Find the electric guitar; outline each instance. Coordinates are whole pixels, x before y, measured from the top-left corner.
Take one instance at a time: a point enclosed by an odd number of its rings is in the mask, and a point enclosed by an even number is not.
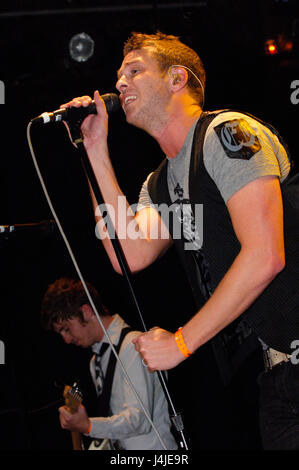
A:
[[[72,387],[67,385],[64,387],[64,391],[63,395],[65,400],[65,404],[68,408],[71,413],[72,414],[76,413],[83,399],[82,394],[77,384],[75,382]],[[98,440],[94,439],[90,444],[88,450],[112,450],[109,439]],[[80,433],[76,431],[71,431],[73,447],[73,450],[85,450],[82,438]]]
[[[79,388],[75,382],[72,387],[68,385],[65,385],[63,395],[65,400],[65,404],[68,408],[71,414],[76,413],[82,401],[82,394]],[[84,450],[83,442],[80,433],[76,431],[71,431],[72,440],[73,446],[73,450]]]

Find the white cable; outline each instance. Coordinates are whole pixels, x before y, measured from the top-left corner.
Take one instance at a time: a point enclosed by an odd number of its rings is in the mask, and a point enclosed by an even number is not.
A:
[[[38,165],[33,148],[30,135],[31,122],[28,123],[27,130],[27,138],[29,147],[35,168],[48,204],[64,241],[72,261],[83,286],[90,303],[97,318],[103,330],[113,352],[117,360],[118,361],[125,376],[126,381],[131,388],[137,399],[145,415],[155,431],[160,442],[165,451],[167,449],[158,431],[150,417],[138,394],[133,385],[132,382],[119,357],[107,332],[89,292],[76,260],[71,248],[52,203]]]
[[[181,67],[189,71],[193,76],[199,83],[200,86],[202,90],[202,103],[201,108],[203,108],[205,99],[205,91],[202,82],[199,78],[191,69],[186,66],[179,64],[173,64],[175,65],[171,65],[168,70],[169,70],[173,67]]]

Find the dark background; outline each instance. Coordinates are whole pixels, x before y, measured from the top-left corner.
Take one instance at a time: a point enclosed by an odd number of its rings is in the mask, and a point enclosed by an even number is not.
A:
[[[0,9],[0,79],[5,83],[5,104],[0,105],[1,138],[0,183],[1,225],[34,223],[53,218],[43,193],[33,165],[26,138],[26,128],[30,119],[45,111],[52,111],[75,96],[92,93],[96,88],[102,93],[115,92],[116,71],[122,62],[122,46],[132,30],[151,33],[157,30],[176,35],[198,52],[207,70],[206,110],[232,108],[249,112],[273,124],[289,144],[297,168],[299,151],[297,139],[298,106],[291,102],[291,83],[299,78],[299,13],[296,1],[216,0],[181,2],[52,0],[48,1],[2,1]],[[79,379],[84,394],[84,402],[92,414],[94,396],[87,369],[90,353],[64,344],[59,337],[42,329],[40,325],[40,303],[48,284],[62,276],[77,276],[59,231],[46,233],[35,230],[0,235],[1,284],[0,340],[5,344],[5,364],[0,366],[0,448],[15,450],[71,450],[70,434],[59,427],[57,409],[62,400],[63,385]],[[177,409],[183,412],[187,435],[191,438],[191,448],[198,450],[216,449],[251,450],[261,449],[257,415],[257,377],[262,369],[260,349],[254,349],[228,384],[224,385],[208,345],[169,373],[169,387]],[[54,205],[84,278],[92,282],[102,292],[105,303],[114,311],[119,312],[133,327],[142,328],[124,279],[114,272],[100,243],[95,236],[95,227],[88,190],[78,154],[69,141],[62,123],[32,128],[31,136],[38,162]],[[147,327],[158,325],[175,332],[194,312],[189,289],[175,254],[172,249],[165,257],[143,272],[133,276],[134,288]],[[120,185],[131,203],[136,202],[141,185],[149,172],[156,168],[163,156],[156,143],[144,133],[127,125],[121,112],[110,117],[110,144],[111,156]],[[74,62],[69,55],[68,44],[73,35],[82,32],[89,34],[95,42],[94,56],[84,63]],[[282,35],[293,42],[293,50],[270,56],[264,53],[266,39],[277,39]]]

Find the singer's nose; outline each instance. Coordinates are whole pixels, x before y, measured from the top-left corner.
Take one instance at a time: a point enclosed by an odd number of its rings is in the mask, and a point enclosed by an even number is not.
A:
[[[123,75],[119,77],[116,84],[116,88],[121,94],[127,87],[128,86],[124,75]]]

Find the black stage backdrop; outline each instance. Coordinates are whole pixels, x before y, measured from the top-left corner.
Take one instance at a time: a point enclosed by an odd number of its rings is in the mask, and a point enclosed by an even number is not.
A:
[[[298,28],[299,16],[295,1],[209,0],[200,2],[68,1],[38,1],[0,2],[0,37],[1,91],[0,226],[35,223],[53,218],[34,169],[26,138],[26,128],[30,119],[45,111],[52,111],[76,95],[91,94],[96,88],[102,93],[115,92],[116,71],[121,64],[123,43],[133,30],[151,33],[157,30],[177,35],[200,54],[207,70],[206,110],[232,108],[249,112],[273,124],[288,142],[297,167],[299,149],[295,124],[298,114],[296,89],[299,84]],[[88,410],[92,415],[95,397],[88,372],[89,351],[66,345],[57,335],[42,330],[40,323],[40,303],[48,284],[62,276],[77,276],[59,231],[56,226],[52,231],[27,230],[13,233],[0,233],[1,277],[1,300],[0,333],[2,357],[0,367],[0,447],[4,450],[71,450],[70,434],[60,429],[57,409],[62,402],[63,385],[79,381]],[[211,348],[208,344],[174,370],[169,371],[169,389],[177,410],[182,412],[191,450],[260,450],[257,411],[258,384],[256,379],[263,368],[260,349],[251,343],[243,359],[233,362],[238,355],[238,344],[246,338],[246,331],[227,333],[227,360],[234,374],[225,379]],[[142,326],[124,279],[115,273],[95,233],[95,227],[88,190],[78,153],[71,144],[62,123],[32,128],[31,136],[39,165],[54,205],[84,277],[101,291],[106,304],[139,330]],[[133,276],[133,284],[147,328],[157,325],[175,332],[195,311],[182,269],[174,251],[168,254],[144,271]],[[157,167],[163,156],[156,143],[144,133],[126,124],[123,114],[119,112],[110,118],[110,142],[111,156],[120,185],[132,204],[137,201],[140,188],[148,173]],[[68,51],[69,40],[83,31],[94,39],[94,54],[88,61],[79,63],[72,60]],[[280,48],[278,54],[266,55],[264,47],[266,39],[275,39]],[[291,51],[283,45],[291,41],[294,47]]]

